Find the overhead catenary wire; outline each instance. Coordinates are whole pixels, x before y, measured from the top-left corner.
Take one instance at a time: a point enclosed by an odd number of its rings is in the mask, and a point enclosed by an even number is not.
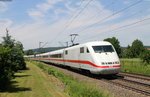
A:
[[[73,22],[84,10],[91,2],[92,1],[94,0],[89,0],[87,4],[74,16],[76,17],[73,17],[73,18],[67,26],[66,29],[70,26]]]
[[[78,16],[79,18],[79,16],[85,9],[91,2],[92,1],[94,0],[89,0],[85,6],[75,15],[69,23],[69,24],[66,25],[63,30],[58,33],[51,41],[50,43],[54,43],[52,42],[57,39],[58,35],[59,37],[61,33],[63,33],[67,28],[68,30],[68,28],[73,22]],[[84,0],[80,3],[80,7],[81,6]]]
[[[102,19],[97,22],[92,24],[93,25],[88,26],[88,28],[90,28],[97,24],[99,24],[105,21],[106,20],[107,20],[112,17],[130,8],[142,2],[144,0],[140,0],[126,7],[119,10],[120,11],[115,12],[112,14]],[[80,33],[78,32],[82,32],[88,29],[87,28],[83,29],[77,32]]]
[[[140,3],[144,0],[140,0],[128,6],[119,10],[119,11],[116,12],[113,12],[114,13],[89,26],[88,28],[91,28],[93,26],[97,24],[99,24],[105,21],[105,20],[108,20],[110,18],[124,11],[124,10],[126,10]],[[65,31],[73,23],[74,20],[74,18],[76,19],[78,17],[78,15],[75,16],[75,17],[72,18],[72,20],[69,22],[69,24],[66,25],[65,29],[59,33],[58,34],[53,40],[55,40],[56,38],[58,38],[58,35],[59,35]],[[83,29],[77,32],[78,33],[87,30],[87,28]],[[81,13],[79,14],[80,15]],[[91,2],[91,1],[90,2]],[[87,4],[88,4],[88,3]],[[86,8],[86,7],[85,8]],[[81,11],[80,12],[81,12]],[[76,17],[76,18],[75,17]],[[121,28],[120,29],[121,29]]]
[[[79,11],[75,13],[76,14],[71,16],[71,17],[67,22],[63,30],[64,32],[69,26],[70,20],[71,22],[74,18],[75,17],[77,16],[80,11]],[[82,0],[80,4],[79,5],[79,9],[82,5],[84,3],[82,2],[86,0]],[[82,10],[82,9],[81,8],[81,10]]]
[[[141,19],[138,21],[125,25],[121,26],[111,30],[104,31],[100,32],[103,33],[107,32],[105,33],[110,32],[114,32],[112,31],[118,32],[118,30],[131,26],[135,25],[141,22],[143,22],[147,20],[150,20],[149,18],[144,18],[146,19]],[[79,39],[79,41],[82,40],[80,41],[84,40],[87,40],[91,38],[95,37],[101,33],[99,33],[93,36],[87,37],[85,38],[87,39],[83,38],[85,39]],[[128,17],[135,16],[137,13],[140,14],[139,12],[142,12],[142,10],[141,10],[137,12],[132,14],[133,15],[128,15]],[[142,1],[144,1],[142,0],[140,1],[138,2],[140,3]]]
[[[111,30],[102,32],[101,33],[111,32],[115,31],[115,32],[120,29],[126,28],[127,27],[132,26],[145,21],[148,20],[150,20],[150,17],[143,19],[132,23],[121,26]],[[93,36],[87,37],[85,38],[90,39],[99,35],[100,33],[97,34]],[[84,40],[86,39],[81,39]]]
[[[95,18],[96,17],[97,18],[99,14],[103,13],[104,11],[104,7],[102,10],[101,8],[98,12],[98,14],[92,16],[91,18]],[[105,6],[105,8],[107,8],[111,6],[111,5],[117,1],[118,0],[116,0]],[[83,25],[81,24],[80,24],[79,27]],[[79,31],[75,32],[76,33]],[[92,0],[94,1],[96,0]],[[96,1],[95,3],[97,3]],[[87,17],[88,17],[88,16],[87,15]],[[73,32],[72,31],[72,33],[73,33]],[[63,39],[62,38],[62,40],[63,40]]]

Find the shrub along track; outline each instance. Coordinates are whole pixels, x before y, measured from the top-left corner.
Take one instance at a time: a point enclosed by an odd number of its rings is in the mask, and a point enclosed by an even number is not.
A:
[[[75,70],[71,68],[62,66],[46,64],[47,65],[52,68],[55,68],[60,70],[66,74],[71,76],[76,79],[82,80],[88,82],[94,83],[98,86],[104,89],[105,90],[112,92],[115,95],[121,97],[145,97],[149,96],[149,93],[147,90],[149,90],[149,84],[148,87],[145,83],[145,86],[143,82],[143,84],[139,84],[139,82],[130,80],[129,82],[129,79],[124,79],[124,76],[122,76],[118,75],[114,77],[110,76],[107,77],[107,76],[94,75],[87,72],[88,71],[83,71]],[[141,89],[137,89],[138,88],[132,87],[135,85],[136,87],[140,87]],[[142,89],[145,89],[146,89],[146,90],[147,92],[144,93],[143,91],[145,91],[145,90],[141,91],[143,90]]]

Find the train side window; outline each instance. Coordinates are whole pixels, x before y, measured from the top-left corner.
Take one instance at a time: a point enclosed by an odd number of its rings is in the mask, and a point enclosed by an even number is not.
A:
[[[43,58],[48,58],[48,55],[44,55]]]
[[[89,49],[87,47],[87,53],[89,53]]]
[[[84,47],[81,47],[80,49],[80,53],[84,53]]]
[[[62,58],[62,54],[54,54],[50,56],[52,57],[50,58]]]
[[[65,52],[65,55],[69,54],[68,53],[67,49]]]

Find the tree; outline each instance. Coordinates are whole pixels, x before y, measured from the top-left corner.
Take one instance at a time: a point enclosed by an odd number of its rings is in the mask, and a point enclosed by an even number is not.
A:
[[[141,54],[145,51],[145,47],[144,47],[142,42],[139,40],[137,39],[133,41],[131,48],[130,48],[133,55],[133,57],[137,58],[137,57],[141,56],[139,55]]]
[[[27,50],[26,52],[25,50],[25,55],[34,55],[34,54],[33,50]]]
[[[3,47],[7,47],[11,49],[11,60],[16,63],[12,65],[15,65],[13,66],[12,66],[12,70],[16,71],[21,69],[25,69],[26,67],[26,65],[24,61],[23,55],[24,51],[23,53],[23,47],[22,43],[18,41],[17,43],[14,39],[11,38],[11,37],[7,31],[5,38],[4,36],[3,38],[4,42],[3,40],[2,45]]]
[[[133,53],[132,53],[130,45],[128,45],[128,46],[122,53],[122,57],[127,58],[133,58]]]
[[[21,42],[17,42],[16,41],[15,46],[13,49],[14,54],[13,52],[13,54],[14,60],[18,66],[17,69],[19,70],[26,69],[26,65],[24,59],[23,55],[24,57],[23,46]]]
[[[121,56],[121,48],[120,43],[117,38],[114,37],[110,38],[104,39],[104,41],[107,41],[111,43],[114,47],[115,48],[118,55]]]
[[[150,64],[150,51],[146,50],[146,51],[142,53],[140,57],[145,64]]]
[[[12,69],[13,65],[11,65],[15,63],[13,61],[12,63],[11,56],[11,49],[7,47],[7,48],[0,46],[0,89],[4,89],[7,84],[8,84],[10,80],[13,76],[14,75],[14,71]]]
[[[140,57],[140,55],[144,52],[145,52],[146,49],[145,48],[143,45],[143,43],[139,40],[137,39],[133,41],[131,46],[129,46],[123,51],[122,56],[126,58],[135,58]]]
[[[12,61],[10,62],[14,62],[15,58],[14,57],[14,53],[13,49],[15,46],[15,40],[11,38],[11,37],[8,33],[7,31],[5,38],[4,36],[3,38],[2,47],[5,48],[9,48],[11,50],[10,53],[10,59],[8,59]],[[10,64],[12,65],[11,68],[12,71],[17,71],[18,66],[19,68],[18,64]]]
[[[15,42],[14,44],[15,40],[11,38],[11,37],[8,33],[7,31],[5,38],[4,36],[3,39],[2,46],[5,47],[13,48],[15,44]]]
[[[3,39],[4,40],[0,45],[0,89],[6,88],[5,87],[9,82],[12,77],[13,77],[14,73],[15,72],[21,69],[25,69],[26,67],[26,65],[24,61],[23,54],[23,44],[22,46],[21,42],[17,42],[13,39],[11,37],[8,33],[7,31],[5,38],[4,36]]]

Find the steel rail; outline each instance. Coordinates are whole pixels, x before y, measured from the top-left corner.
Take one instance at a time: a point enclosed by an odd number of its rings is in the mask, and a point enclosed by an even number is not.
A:
[[[106,82],[111,83],[109,84],[113,84],[119,86],[120,86],[127,89],[140,93],[144,95],[150,96],[150,91],[147,91],[140,89],[129,86],[116,82],[110,80],[102,79],[103,80]]]
[[[139,74],[137,73],[128,72],[120,71],[120,73],[124,73],[129,74],[137,75],[146,77],[150,77],[150,75]]]
[[[150,84],[147,84],[135,81],[126,79],[118,79],[126,82],[128,82],[140,85],[147,87],[149,87],[150,89]]]
[[[150,81],[150,76],[148,75],[139,74],[135,73],[123,72],[122,71],[118,74],[116,75],[121,76],[126,76],[135,78],[140,79],[146,80]]]

